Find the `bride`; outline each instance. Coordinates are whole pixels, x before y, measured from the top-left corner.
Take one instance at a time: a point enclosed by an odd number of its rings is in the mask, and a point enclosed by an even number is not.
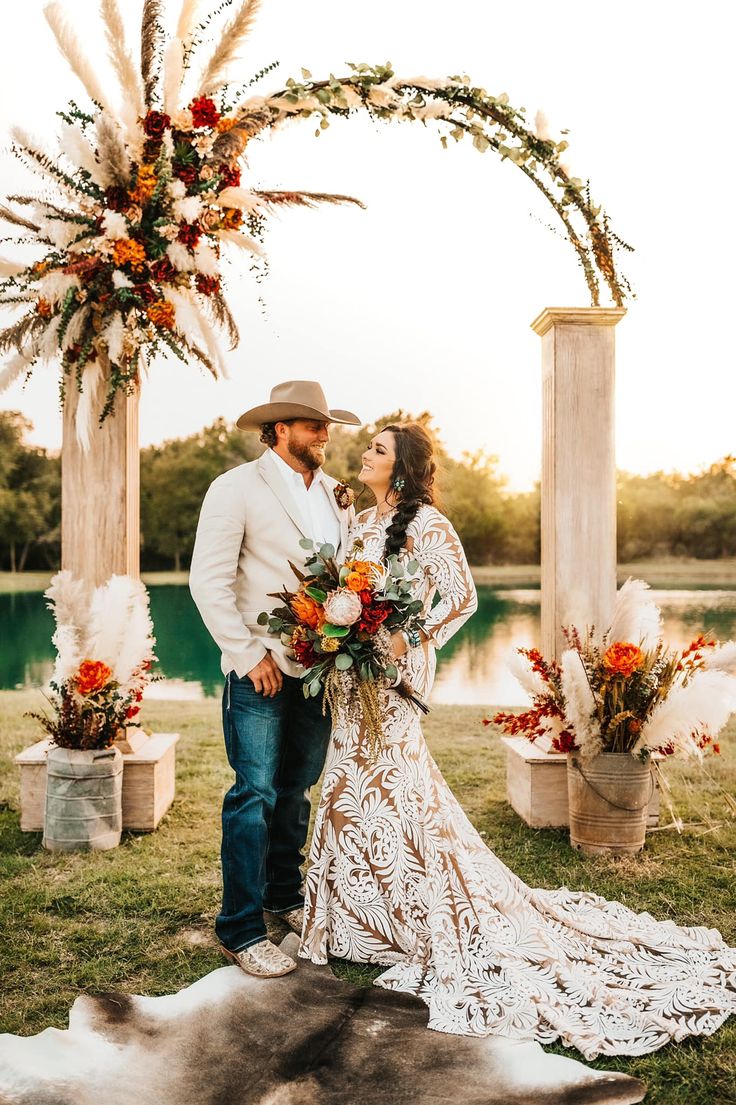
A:
[[[717,931],[660,921],[589,893],[529,888],[491,852],[462,811],[427,749],[417,713],[406,699],[391,690],[385,692],[384,747],[371,757],[359,724],[334,725],[311,849],[300,957],[325,964],[328,955],[387,967],[375,984],[419,996],[429,1007],[429,1027],[445,1032],[478,1036],[495,1035],[575,1046],[588,1060],[600,1054],[641,1055],[689,1035],[711,1035],[736,1008],[736,949],[728,948]],[[398,665],[407,680],[423,698],[431,691],[436,652],[476,610],[476,593],[460,541],[450,523],[433,504],[434,462],[430,437],[419,423],[401,423],[378,432],[364,454],[360,478],[374,493],[376,505],[356,516],[351,536],[364,542],[360,557],[380,561],[393,553],[418,562],[417,591],[425,604],[425,631],[419,639],[393,638]]]

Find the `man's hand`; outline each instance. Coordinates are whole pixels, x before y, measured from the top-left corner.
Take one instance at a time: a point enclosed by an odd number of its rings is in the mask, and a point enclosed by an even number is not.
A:
[[[266,697],[273,697],[282,689],[283,683],[282,673],[273,659],[271,653],[267,652],[264,657],[247,675],[252,682],[257,693],[262,694]]]

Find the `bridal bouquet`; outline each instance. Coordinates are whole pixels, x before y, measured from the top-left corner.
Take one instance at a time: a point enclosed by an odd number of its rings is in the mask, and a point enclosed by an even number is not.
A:
[[[655,752],[665,756],[702,758],[704,750],[720,751],[715,739],[736,707],[736,642],[721,644],[701,634],[684,650],[674,650],[663,644],[660,612],[647,593],[647,583],[629,579],[619,591],[611,627],[601,636],[589,629],[583,637],[574,627],[564,630],[568,646],[560,661],[547,661],[537,649],[519,649],[511,664],[514,674],[533,700],[531,708],[519,714],[499,712],[491,719],[511,735],[521,734],[531,741],[545,736],[557,752],[574,752],[578,760],[585,763],[601,752],[625,752],[645,759]]]
[[[50,682],[53,717],[35,713],[28,715],[38,719],[55,744],[61,747],[87,750],[108,748],[122,729],[135,724],[146,685],[150,682],[155,643],[146,589],[140,581],[126,576],[113,576],[105,584],[90,591],[83,581],[75,580],[69,571],[62,571],[55,576],[45,594],[58,626],[52,639],[58,654]]]
[[[300,584],[295,592],[285,590],[269,597],[282,599],[285,605],[259,615],[258,622],[278,634],[306,670],[303,677],[305,697],[316,696],[324,689],[324,704],[342,724],[364,720],[372,756],[382,746],[382,716],[379,689],[391,686],[425,713],[427,708],[400,675],[391,655],[391,633],[401,629],[415,632],[423,627],[423,602],[412,597],[412,575],[420,568],[416,560],[404,565],[393,555],[385,565],[361,558],[362,542],[356,542],[347,561],[338,565],[333,547],[327,543],[317,547],[306,538],[300,544],[311,553],[305,565],[308,575],[291,566]]]

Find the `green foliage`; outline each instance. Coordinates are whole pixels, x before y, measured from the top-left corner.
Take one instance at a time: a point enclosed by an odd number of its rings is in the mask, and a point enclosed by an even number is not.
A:
[[[174,804],[154,834],[125,833],[120,847],[109,852],[60,854],[43,851],[39,835],[19,832],[19,784],[12,757],[38,737],[36,722],[22,715],[43,703],[39,692],[0,692],[0,904],[0,971],[3,981],[3,1031],[31,1035],[51,1025],[66,1028],[69,1008],[81,990],[155,995],[175,992],[224,964],[212,929],[220,901],[219,861],[220,805],[231,778],[222,743],[218,702],[151,702],[142,722],[157,731],[182,733],[177,749],[177,790]],[[505,801],[505,751],[493,730],[482,728],[483,707],[436,706],[423,725],[433,756],[474,825],[502,861],[530,886],[552,888],[563,885],[600,894],[659,917],[717,928],[732,946],[736,941],[736,825],[723,798],[723,789],[732,791],[736,766],[736,721],[729,724],[721,757],[709,762],[707,775],[687,765],[667,765],[674,806],[687,825],[682,835],[670,829],[648,834],[645,852],[632,858],[590,857],[568,848],[564,829],[529,830]],[[600,1057],[592,1067],[625,1071],[647,1082],[647,1105],[723,1105],[734,1100],[736,1087],[736,1020],[732,1018],[712,1036],[673,1043],[648,1057]],[[335,975],[357,985],[369,985],[381,968],[338,961],[332,963]],[[268,918],[269,936],[279,942],[287,933],[285,922]],[[579,1053],[556,1046],[550,1050],[580,1059]]]
[[[14,572],[33,566],[50,567],[58,556],[60,529],[60,466],[57,458],[49,458],[45,450],[25,445],[23,439],[32,426],[19,412],[0,412],[0,566]]]

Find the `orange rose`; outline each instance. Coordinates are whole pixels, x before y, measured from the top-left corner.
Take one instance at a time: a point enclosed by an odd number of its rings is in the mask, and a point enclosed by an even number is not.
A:
[[[300,590],[292,599],[290,603],[292,610],[300,621],[314,629],[318,629],[324,623],[325,619],[324,611],[321,605],[304,592]]]
[[[371,577],[364,575],[357,571],[350,571],[346,577],[344,585],[350,590],[357,593],[371,588]]]
[[[640,648],[632,643],[616,642],[607,649],[602,659],[603,665],[609,675],[629,678],[637,669],[641,667],[645,659],[644,654]]]
[[[112,676],[112,670],[104,662],[91,660],[83,660],[74,679],[79,694],[84,695],[92,694],[102,689],[110,680]]]

